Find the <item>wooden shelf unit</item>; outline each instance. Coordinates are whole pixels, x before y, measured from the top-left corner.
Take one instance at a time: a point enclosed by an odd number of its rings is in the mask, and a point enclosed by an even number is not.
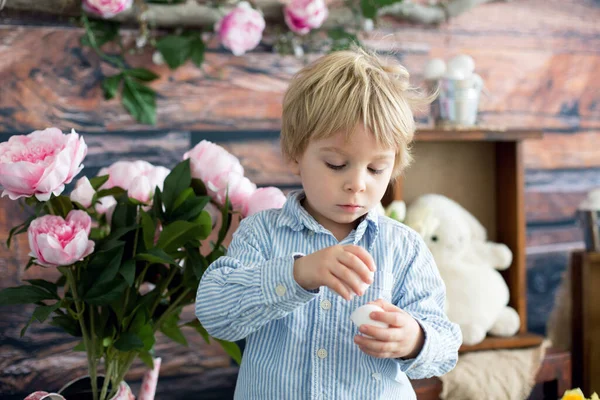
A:
[[[538,130],[503,129],[491,128],[462,129],[424,128],[417,131],[413,145],[414,161],[401,178],[390,187],[384,198],[384,205],[393,200],[403,200],[408,204],[418,196],[428,193],[442,194],[458,202],[476,217],[487,230],[489,240],[506,244],[513,253],[513,264],[502,274],[510,290],[510,304],[519,313],[521,324],[519,334],[510,338],[487,338],[477,346],[465,346],[460,350],[469,351],[496,348],[509,348],[533,346],[541,343],[541,337],[527,333],[526,236],[526,224],[524,198],[525,189],[523,155],[523,140],[542,138],[542,132]]]

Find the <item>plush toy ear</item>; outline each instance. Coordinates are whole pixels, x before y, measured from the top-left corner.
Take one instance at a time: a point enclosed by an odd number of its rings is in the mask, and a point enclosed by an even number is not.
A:
[[[483,225],[469,212],[457,203],[459,209],[461,214],[461,218],[463,218],[466,222],[469,228],[470,234],[470,238],[476,241],[487,241],[487,232]]]
[[[414,211],[407,216],[405,223],[417,232],[424,238],[425,238],[433,234],[437,230],[441,223],[439,218],[435,217],[432,209],[428,207],[422,207]]]

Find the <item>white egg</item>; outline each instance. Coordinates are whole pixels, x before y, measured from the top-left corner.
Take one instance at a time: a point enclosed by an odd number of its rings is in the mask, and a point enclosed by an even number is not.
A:
[[[425,66],[424,71],[424,79],[429,80],[435,80],[439,79],[443,77],[446,71],[446,65],[443,60],[438,58],[434,58],[429,61]]]
[[[363,295],[369,287],[371,285],[363,281],[361,281],[360,286],[362,290]],[[374,276],[374,272],[370,271],[369,272],[372,282]]]
[[[475,64],[473,58],[468,55],[464,54],[460,54],[451,59],[448,63],[448,72],[462,74],[463,79],[470,77],[473,73],[475,68]]]
[[[387,328],[390,326],[384,322],[372,320],[369,313],[376,311],[385,311],[380,307],[373,304],[367,304],[358,308],[352,313],[350,317],[353,323],[359,327],[364,324],[371,325],[377,327],[383,328]]]

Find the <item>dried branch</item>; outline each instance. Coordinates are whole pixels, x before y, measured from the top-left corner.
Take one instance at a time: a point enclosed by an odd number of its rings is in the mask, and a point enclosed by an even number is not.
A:
[[[200,3],[194,0],[189,0],[185,3],[172,5],[147,4],[143,14],[144,18],[151,26],[162,27],[205,27],[212,26],[222,15],[219,10]],[[389,15],[398,19],[423,24],[438,24],[467,11],[478,5],[491,2],[497,0],[449,0],[429,5],[414,3],[409,0],[380,9],[379,16]],[[25,12],[42,12],[60,15],[75,16],[81,14],[81,0],[5,0],[5,10],[9,10]],[[267,20],[282,22],[282,3],[278,0],[258,0],[254,2],[263,12]],[[347,7],[331,8],[329,17],[326,23],[326,27],[350,24],[355,18]],[[114,19],[123,22],[137,22],[139,10],[133,8],[128,11],[118,15]]]

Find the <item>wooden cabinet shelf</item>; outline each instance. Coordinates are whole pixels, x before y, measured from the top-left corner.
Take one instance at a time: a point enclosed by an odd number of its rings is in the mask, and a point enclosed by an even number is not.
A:
[[[404,201],[408,204],[421,195],[429,193],[442,194],[458,202],[478,219],[487,230],[489,240],[506,244],[514,254],[511,267],[502,272],[510,291],[510,305],[518,312],[521,322],[521,328],[518,335],[512,338],[488,338],[480,345],[463,348],[467,350],[478,350],[492,348],[507,348],[532,346],[540,343],[540,338],[527,333],[526,272],[526,226],[524,198],[525,189],[523,155],[523,141],[542,138],[541,130],[501,129],[429,129],[425,128],[417,130],[413,147],[414,162],[401,178],[390,187],[384,198],[384,205],[395,199]]]

